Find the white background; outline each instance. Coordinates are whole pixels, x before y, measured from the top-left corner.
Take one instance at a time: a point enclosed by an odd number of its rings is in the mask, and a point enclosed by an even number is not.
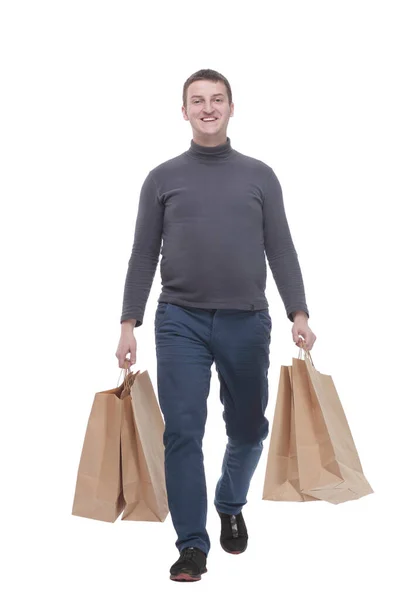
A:
[[[398,19],[395,15],[396,2],[212,2],[171,2],[67,1],[27,2],[3,1],[0,8],[1,230],[2,290],[1,335],[2,416],[1,420],[3,573],[0,581],[4,598],[78,599],[150,596],[166,598],[207,593],[240,598],[253,587],[255,597],[282,599],[394,598],[399,590],[395,552],[399,531],[398,359],[399,271],[398,170],[399,158]],[[169,567],[179,556],[170,515],[164,523],[117,522],[112,524],[71,516],[75,481],[87,420],[95,392],[115,386],[121,374],[115,354],[119,339],[123,289],[133,238],[140,188],[149,169],[189,148],[192,130],[181,114],[183,83],[192,73],[205,67],[224,73],[232,87],[235,112],[227,131],[234,149],[270,164],[281,182],[287,216],[302,270],[310,316],[309,325],[318,337],[311,356],[317,369],[332,376],[345,409],[365,473],[376,494],[337,506],[321,502],[285,503],[261,501],[269,438],[251,485],[244,514],[249,532],[249,549],[240,556],[227,555],[219,546],[219,520],[212,503],[226,441],[216,372],[213,366],[204,449],[209,501],[208,529],[211,540],[207,574],[188,590],[169,580]],[[285,310],[268,266],[266,292],[273,322],[267,417],[272,421],[280,367],[298,356]],[[147,370],[156,389],[154,316],[161,287],[158,267],[141,327],[135,331],[138,347],[136,369]]]

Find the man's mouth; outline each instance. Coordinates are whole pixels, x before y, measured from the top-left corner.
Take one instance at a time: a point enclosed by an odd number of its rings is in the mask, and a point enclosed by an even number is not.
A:
[[[213,122],[217,120],[217,118],[202,118],[201,120],[204,122]]]

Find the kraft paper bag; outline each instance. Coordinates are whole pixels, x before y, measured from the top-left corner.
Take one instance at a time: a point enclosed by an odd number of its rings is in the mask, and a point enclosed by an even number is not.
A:
[[[72,515],[94,519],[107,522],[115,522],[125,506],[122,490],[121,469],[121,422],[123,414],[120,396],[124,388],[124,383],[117,388],[96,393],[94,398],[87,425],[78,470],[73,504]]]
[[[336,504],[360,498],[373,492],[364,474],[347,419],[331,376],[318,372],[314,366],[309,352],[305,351],[305,360],[293,358],[292,371],[292,385],[294,405],[294,418],[300,485],[301,492],[320,500]]]
[[[151,521],[164,521],[169,512],[165,481],[163,436],[164,424],[160,409],[147,371],[134,373],[130,372],[125,361],[125,375],[123,383],[116,388],[96,393],[89,417],[78,470],[72,514],[108,522],[115,522],[122,512],[122,520]]]
[[[123,393],[123,414],[121,434],[122,462],[122,480],[123,494],[126,505],[121,520],[142,521],[165,521],[169,511],[165,479],[163,434],[165,428],[163,419],[155,393],[148,372],[144,371],[136,374],[127,390]]]
[[[300,489],[296,443],[294,425],[293,399],[291,379],[291,367],[281,366],[280,376],[268,454],[262,499],[277,501],[315,501],[315,498],[302,493]]]

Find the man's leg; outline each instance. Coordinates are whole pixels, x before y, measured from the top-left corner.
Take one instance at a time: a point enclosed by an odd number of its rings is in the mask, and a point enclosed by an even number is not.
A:
[[[206,528],[207,506],[207,494],[202,446],[207,414],[207,400],[209,393],[213,358],[207,343],[211,313],[196,309],[194,314],[189,310],[173,304],[163,303],[156,309],[155,328],[157,363],[157,383],[159,400],[165,423],[164,439],[165,455],[165,471],[168,502],[173,524],[178,536],[176,546],[180,553],[184,547],[198,547],[207,555],[210,548],[210,541]]]
[[[268,401],[268,384],[269,350],[272,324],[268,309],[260,311],[234,311],[221,309],[216,312],[213,329],[212,349],[220,382],[220,399],[224,407],[223,416],[225,422],[228,439],[222,466],[221,476],[216,487],[214,504],[218,511],[236,516],[247,502],[247,495],[252,477],[260,459],[263,448],[263,441],[268,435],[269,423],[264,415]]]

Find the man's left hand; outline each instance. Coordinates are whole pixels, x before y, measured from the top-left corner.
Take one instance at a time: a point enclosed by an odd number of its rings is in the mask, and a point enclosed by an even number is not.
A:
[[[311,351],[316,340],[316,336],[310,328],[308,324],[308,318],[302,315],[294,316],[294,323],[292,329],[292,333],[293,339],[295,343],[299,348],[303,348],[304,350]]]

